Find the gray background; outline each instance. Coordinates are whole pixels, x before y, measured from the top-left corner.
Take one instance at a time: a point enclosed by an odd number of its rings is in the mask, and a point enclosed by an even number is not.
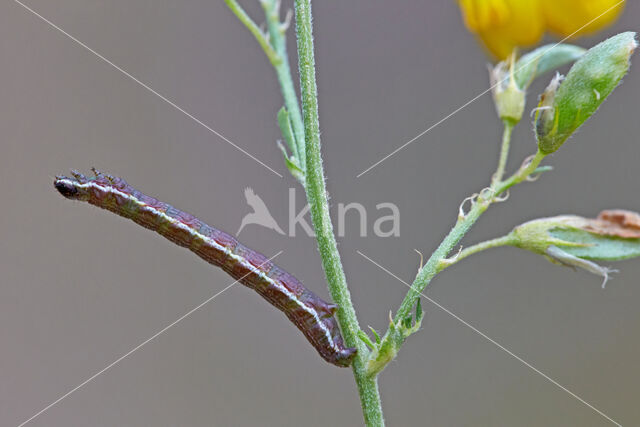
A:
[[[0,425],[19,424],[230,283],[231,278],[160,237],[105,211],[63,200],[50,185],[55,174],[94,166],[121,176],[140,189],[195,214],[216,227],[235,232],[247,211],[242,189],[252,186],[284,228],[287,222],[288,188],[297,186],[289,176],[282,180],[12,1],[0,2],[0,145],[0,239]],[[354,251],[361,250],[409,282],[419,263],[414,247],[428,255],[452,225],[461,199],[485,186],[495,165],[500,131],[490,97],[486,95],[359,180],[356,174],[488,87],[485,55],[463,27],[455,2],[333,1],[314,3],[321,127],[328,186],[334,202],[360,202],[370,210],[370,231],[379,202],[394,202],[401,210],[401,238],[359,237],[354,216],[340,247],[361,324],[385,330],[389,310],[396,310],[407,289]],[[326,365],[284,316],[239,284],[32,421],[33,426],[238,426],[361,425],[361,413],[351,372]],[[626,261],[604,291],[598,278],[555,266],[525,251],[501,249],[478,255],[436,278],[427,294],[625,426],[639,424],[640,338],[640,262]],[[279,135],[274,118],[282,103],[273,71],[250,35],[219,1],[81,0],[30,0],[28,5],[286,176],[275,142]],[[411,338],[380,379],[388,425],[479,426],[610,426],[610,422],[439,309],[425,302],[427,317],[422,331]],[[527,219],[566,212],[593,216],[607,206],[640,210],[638,191],[640,70],[637,63],[623,85],[579,134],[547,162],[556,168],[537,183],[517,187],[508,203],[494,206],[467,237],[465,244],[501,234]],[[316,294],[329,298],[314,240],[303,235],[291,238],[251,225],[241,233],[242,242],[269,255],[284,250],[277,262],[304,281]],[[622,30],[639,29],[640,5],[630,2],[619,23],[594,38],[579,41],[586,46]],[[536,147],[527,119],[515,132],[511,169]],[[533,86],[529,109],[549,76]],[[259,19],[260,8],[247,0],[248,9]],[[302,208],[302,189],[297,188],[298,208]]]

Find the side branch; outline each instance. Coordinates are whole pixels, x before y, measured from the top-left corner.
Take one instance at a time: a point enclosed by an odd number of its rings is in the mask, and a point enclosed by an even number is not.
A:
[[[398,332],[394,325],[402,324],[404,320],[410,318],[413,308],[417,303],[421,294],[438,273],[453,263],[447,258],[450,253],[485,211],[496,201],[500,201],[499,197],[513,186],[530,178],[532,174],[542,172],[547,169],[537,168],[545,155],[539,152],[527,159],[517,172],[503,182],[500,178],[504,172],[512,127],[505,123],[505,131],[498,169],[490,186],[471,198],[473,207],[467,212],[461,212],[455,225],[433,253],[416,277],[395,315],[389,329],[385,334],[380,344],[372,354],[368,364],[368,373],[372,376],[379,374],[396,355],[408,334],[403,331]],[[480,246],[466,251],[465,257],[484,248]],[[490,241],[487,246],[506,244],[502,241]]]
[[[267,35],[260,29],[239,4],[236,0],[224,0],[228,7],[253,35],[264,51],[270,61],[274,67],[278,65],[282,62],[282,58],[280,57],[269,43]]]

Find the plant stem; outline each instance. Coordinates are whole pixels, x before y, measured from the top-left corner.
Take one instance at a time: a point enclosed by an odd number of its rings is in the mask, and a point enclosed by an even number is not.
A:
[[[497,194],[499,194],[522,182],[535,173],[541,173],[550,169],[547,167],[538,168],[541,162],[547,155],[538,151],[535,155],[531,156],[529,162],[522,166],[520,170],[506,180],[500,183]]]
[[[458,255],[454,256],[443,262],[440,271],[470,256],[485,250],[498,247],[509,245],[513,244],[513,237],[509,235],[504,236],[482,242],[469,247],[461,251]]]
[[[491,186],[480,193],[472,204],[471,209],[466,214],[460,215],[455,225],[433,253],[416,277],[395,315],[393,323],[398,324],[410,314],[418,299],[435,275],[452,263],[447,259],[448,255],[480,217],[496,199],[496,197],[515,185],[527,179],[537,168],[545,155],[539,151],[514,174],[509,178],[503,181],[495,178],[503,174],[509,147],[509,141],[512,128],[505,122],[505,130],[498,169],[494,175]],[[392,358],[376,358],[377,354],[373,354],[371,359],[368,363],[369,375],[377,375]],[[394,339],[389,329],[388,329],[378,348],[382,348]]]
[[[289,115],[294,134],[296,147],[294,154],[298,161],[298,166],[304,171],[306,166],[305,139],[305,133],[303,121],[294,84],[289,65],[285,34],[288,23],[282,24],[280,23],[278,7],[280,3],[276,0],[262,0],[261,2],[265,12],[267,26],[271,43],[276,52],[281,59],[279,63],[274,65],[284,101],[285,107]]]
[[[275,68],[281,61],[281,60],[276,52],[269,43],[264,33],[246,13],[242,7],[238,4],[236,0],[224,0],[227,6],[246,27],[256,39],[264,51],[271,63]]]
[[[481,215],[485,212],[489,205],[486,201],[482,202],[478,200],[464,217],[459,218],[456,224],[436,249],[420,271],[411,286],[410,290],[401,304],[394,318],[394,322],[398,323],[409,315],[415,305],[416,301],[435,275],[442,270],[441,262],[445,261],[447,256],[459,242]]]
[[[367,376],[366,368],[369,352],[365,344],[356,336],[360,329],[354,308],[352,304],[331,222],[321,155],[313,41],[311,5],[310,0],[295,0],[295,6],[297,41],[303,117],[306,140],[306,191],[319,249],[329,289],[333,299],[339,306],[337,316],[347,345],[356,347],[358,351],[353,363],[353,371],[359,393],[366,426],[383,426],[384,422],[376,377]]]
[[[295,139],[295,147],[290,147],[297,160],[297,166],[304,171],[305,165],[305,143],[304,126],[290,69],[286,47],[286,39],[285,35],[289,22],[280,23],[279,14],[279,0],[261,0],[261,4],[265,13],[268,35],[263,32],[248,15],[236,0],[224,0],[229,8],[254,36],[262,48],[276,72],[285,106],[289,116]]]
[[[507,180],[497,183],[478,196],[477,200],[467,214],[459,218],[456,224],[431,256],[412,284],[410,292],[406,296],[396,314],[395,320],[396,324],[409,315],[419,296],[437,273],[442,270],[442,263],[453,249],[476,221],[488,208],[494,200],[495,196],[502,193],[511,187],[525,180],[539,165],[545,155],[539,152],[527,164]]]
[[[504,128],[501,149],[500,153],[498,166],[496,171],[492,179],[492,185],[499,183],[503,178],[508,158],[509,151],[512,132],[515,124],[509,120],[503,120]]]

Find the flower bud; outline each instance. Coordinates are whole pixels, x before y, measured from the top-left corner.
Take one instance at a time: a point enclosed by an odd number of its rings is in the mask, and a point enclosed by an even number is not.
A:
[[[510,121],[514,124],[520,121],[525,107],[525,93],[530,84],[541,75],[578,59],[587,51],[583,48],[572,45],[559,43],[561,44],[545,45],[524,55],[516,61],[516,55],[515,51],[508,59],[497,64],[494,68],[490,69],[490,73],[492,92],[498,114],[501,119]]]
[[[494,102],[498,116],[503,120],[511,122],[515,124],[520,121],[524,111],[525,103],[525,92],[518,87],[514,73],[515,55],[511,55],[507,61],[503,61],[497,64],[490,72],[491,85]]]
[[[601,104],[617,86],[628,70],[630,65],[629,59],[637,45],[634,32],[626,32],[615,36],[599,44],[587,51],[573,66],[561,84],[558,75],[554,78],[541,97],[535,120],[535,128],[539,149],[544,154],[549,154],[554,152],[594,113]]]
[[[592,261],[614,261],[636,257],[640,257],[640,215],[633,212],[621,210],[605,210],[595,219],[567,215],[533,220],[516,227],[509,236],[513,246],[519,247],[547,257],[551,262],[572,267],[579,267],[591,273],[602,276],[604,280],[603,287],[608,279],[608,275],[614,270],[601,266]]]

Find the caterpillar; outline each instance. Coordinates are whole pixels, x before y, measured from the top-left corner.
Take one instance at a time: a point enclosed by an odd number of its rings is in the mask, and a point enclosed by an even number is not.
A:
[[[291,322],[295,324],[324,360],[340,367],[349,367],[356,353],[356,348],[346,348],[334,315],[338,305],[326,302],[309,290],[296,278],[271,262],[267,257],[243,245],[234,237],[203,222],[189,214],[141,193],[132,187],[123,179],[105,174],[92,169],[95,176],[89,178],[76,171],[71,172],[72,177],[56,176],[54,186],[63,196],[69,199],[84,201],[132,220],[139,225],[157,232],[177,245],[187,248],[207,262],[222,269],[242,284],[254,290],[275,307],[283,312]]]

